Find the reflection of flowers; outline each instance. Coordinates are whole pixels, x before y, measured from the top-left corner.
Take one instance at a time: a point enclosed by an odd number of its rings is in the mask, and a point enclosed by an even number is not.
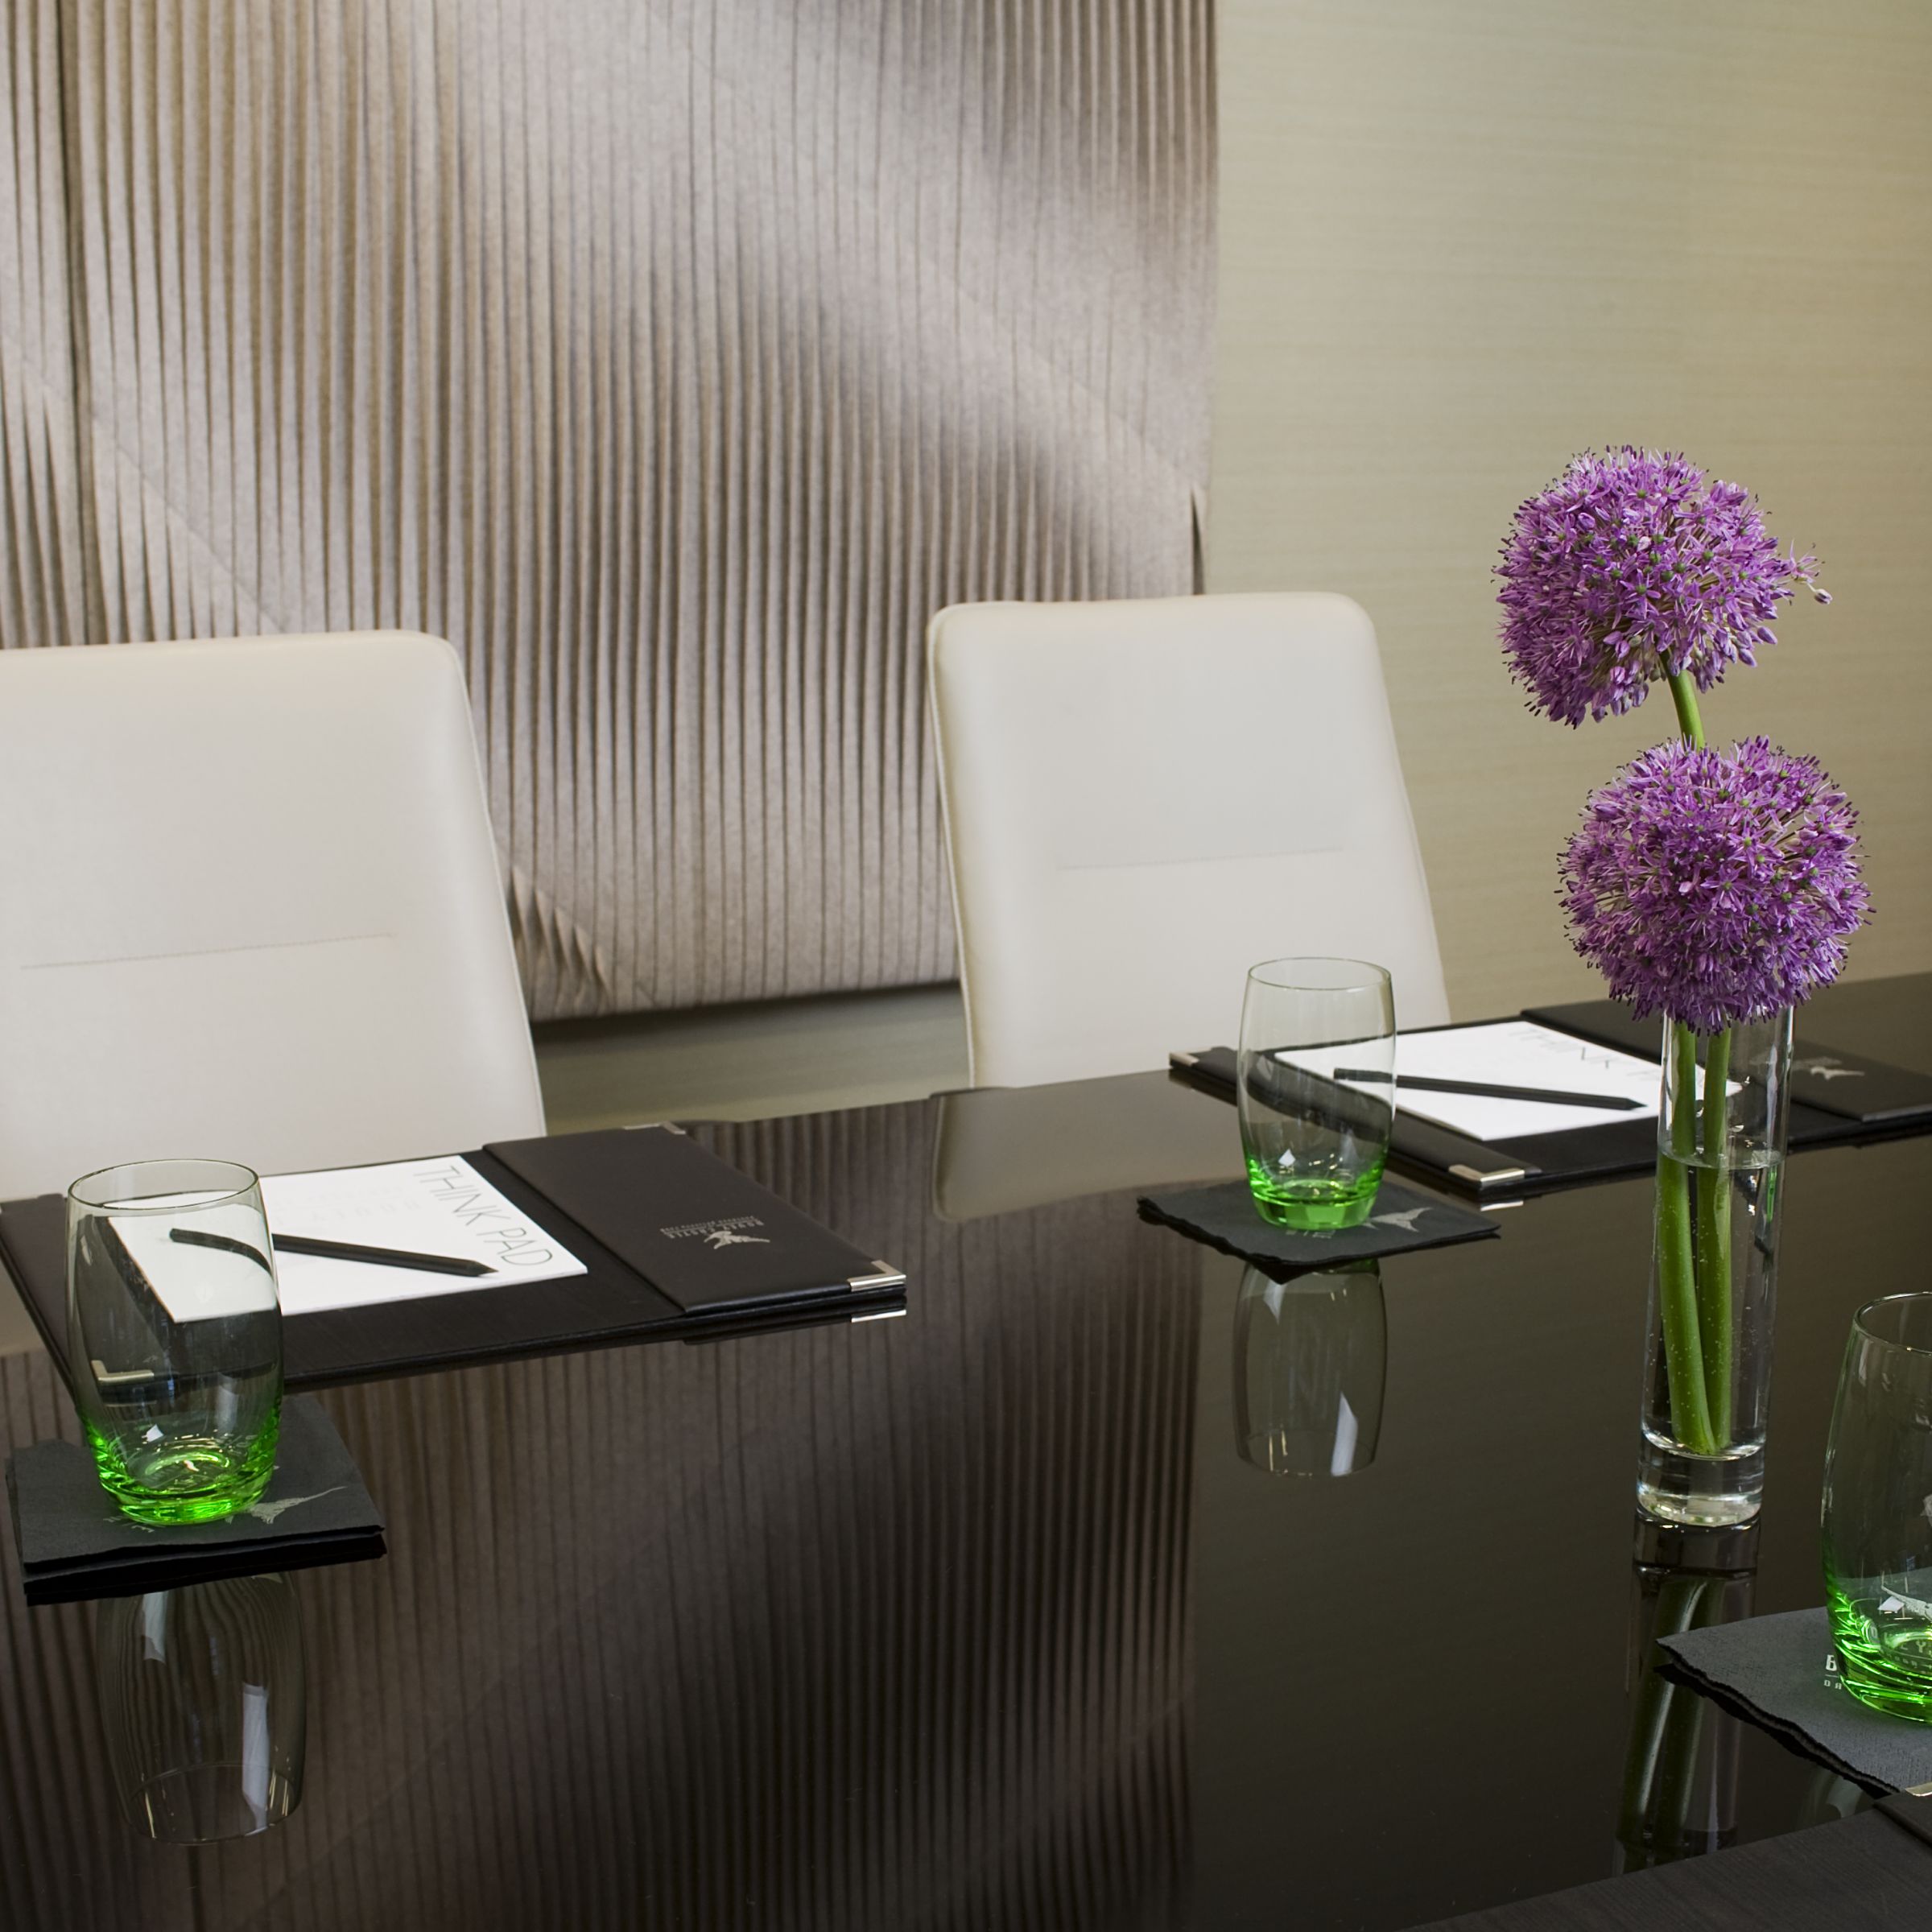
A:
[[[1496,573],[1505,579],[1503,645],[1513,675],[1530,690],[1533,707],[1569,725],[1635,708],[1658,678],[1688,674],[1699,691],[1709,691],[1732,663],[1753,663],[1755,646],[1775,641],[1769,621],[1801,581],[1823,602],[1812,557],[1780,555],[1749,493],[1737,485],[1711,479],[1681,456],[1626,448],[1616,452],[1579,454],[1550,487],[1521,505]]]
[[[1769,1016],[1802,1001],[1841,971],[1847,939],[1864,919],[1870,895],[1860,875],[1854,808],[1813,759],[1786,754],[1759,737],[1719,752],[1674,742],[1645,751],[1592,796],[1562,860],[1563,894],[1577,951],[1603,972],[1612,996],[1707,1034]]]

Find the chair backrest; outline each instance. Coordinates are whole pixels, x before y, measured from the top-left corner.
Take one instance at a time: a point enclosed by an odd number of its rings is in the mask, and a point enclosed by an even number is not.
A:
[[[460,666],[448,643],[416,634],[378,633],[0,651],[0,1199],[56,1190],[104,1163],[171,1154],[226,1156],[266,1172],[435,1154],[543,1131],[542,1105]]]
[[[1372,624],[1360,606],[1341,597],[1301,593],[1051,605],[983,604],[943,609],[930,627],[929,670],[975,1085],[1022,1085],[1165,1066],[1169,1051],[1235,1042],[1247,968],[1262,960],[1302,953],[1364,958],[1390,968],[1401,1026],[1445,1022],[1448,1009],[1425,878],[1397,758]]]

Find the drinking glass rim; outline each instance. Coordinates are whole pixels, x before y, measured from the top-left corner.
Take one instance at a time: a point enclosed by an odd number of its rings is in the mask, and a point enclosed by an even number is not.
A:
[[[1932,1344],[1916,1344],[1878,1333],[1867,1323],[1866,1318],[1875,1311],[1891,1304],[1908,1302],[1922,1302],[1932,1306],[1932,1290],[1905,1290],[1876,1298],[1861,1306],[1855,1313],[1852,1322],[1854,1330],[1864,1339],[1879,1345],[1922,1356],[1932,1356]]]
[[[175,1156],[111,1163],[84,1174],[68,1185],[66,1195],[70,1203],[93,1212],[120,1214],[178,1214],[186,1212],[201,1212],[237,1200],[260,1186],[260,1175],[244,1164],[221,1157]],[[80,1191],[89,1183],[101,1181],[105,1176],[165,1166],[220,1168],[247,1178],[239,1185],[217,1193],[185,1208],[178,1198],[179,1190],[170,1198],[155,1199],[151,1204],[121,1196],[98,1199]],[[95,1191],[104,1195],[107,1191],[103,1187]]]
[[[1278,990],[1312,993],[1339,993],[1368,990],[1373,985],[1393,984],[1391,970],[1374,962],[1348,956],[1286,956],[1259,962],[1249,969],[1248,980]],[[1271,968],[1301,967],[1319,963],[1324,965],[1351,967],[1360,969],[1365,977],[1359,981],[1334,985],[1310,985],[1292,978],[1268,976]]]

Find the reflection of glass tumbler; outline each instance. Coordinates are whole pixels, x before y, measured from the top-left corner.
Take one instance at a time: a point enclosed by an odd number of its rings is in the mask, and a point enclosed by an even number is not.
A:
[[[1379,1263],[1370,1258],[1278,1282],[1253,1266],[1243,1276],[1234,1326],[1234,1402],[1237,1452],[1257,1468],[1277,1475],[1340,1476],[1365,1468],[1374,1459],[1381,1416],[1386,1365],[1386,1323]]]
[[[194,1843],[253,1835],[285,1818],[299,1802],[305,1745],[305,1674],[299,1615],[292,1587],[284,1577],[233,1579],[102,1602],[96,1624],[96,1658],[109,1765],[128,1818],[142,1834],[171,1843]]]

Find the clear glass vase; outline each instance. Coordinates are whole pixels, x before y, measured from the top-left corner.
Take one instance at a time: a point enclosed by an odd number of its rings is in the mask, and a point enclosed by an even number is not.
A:
[[[1777,1215],[1787,1130],[1790,1016],[1789,1013],[1707,1036],[1669,1021],[1665,1024],[1655,1226],[1648,1314],[1637,1493],[1640,1508],[1654,1519],[1687,1525],[1736,1525],[1755,1518],[1761,1501],[1776,1278]]]

